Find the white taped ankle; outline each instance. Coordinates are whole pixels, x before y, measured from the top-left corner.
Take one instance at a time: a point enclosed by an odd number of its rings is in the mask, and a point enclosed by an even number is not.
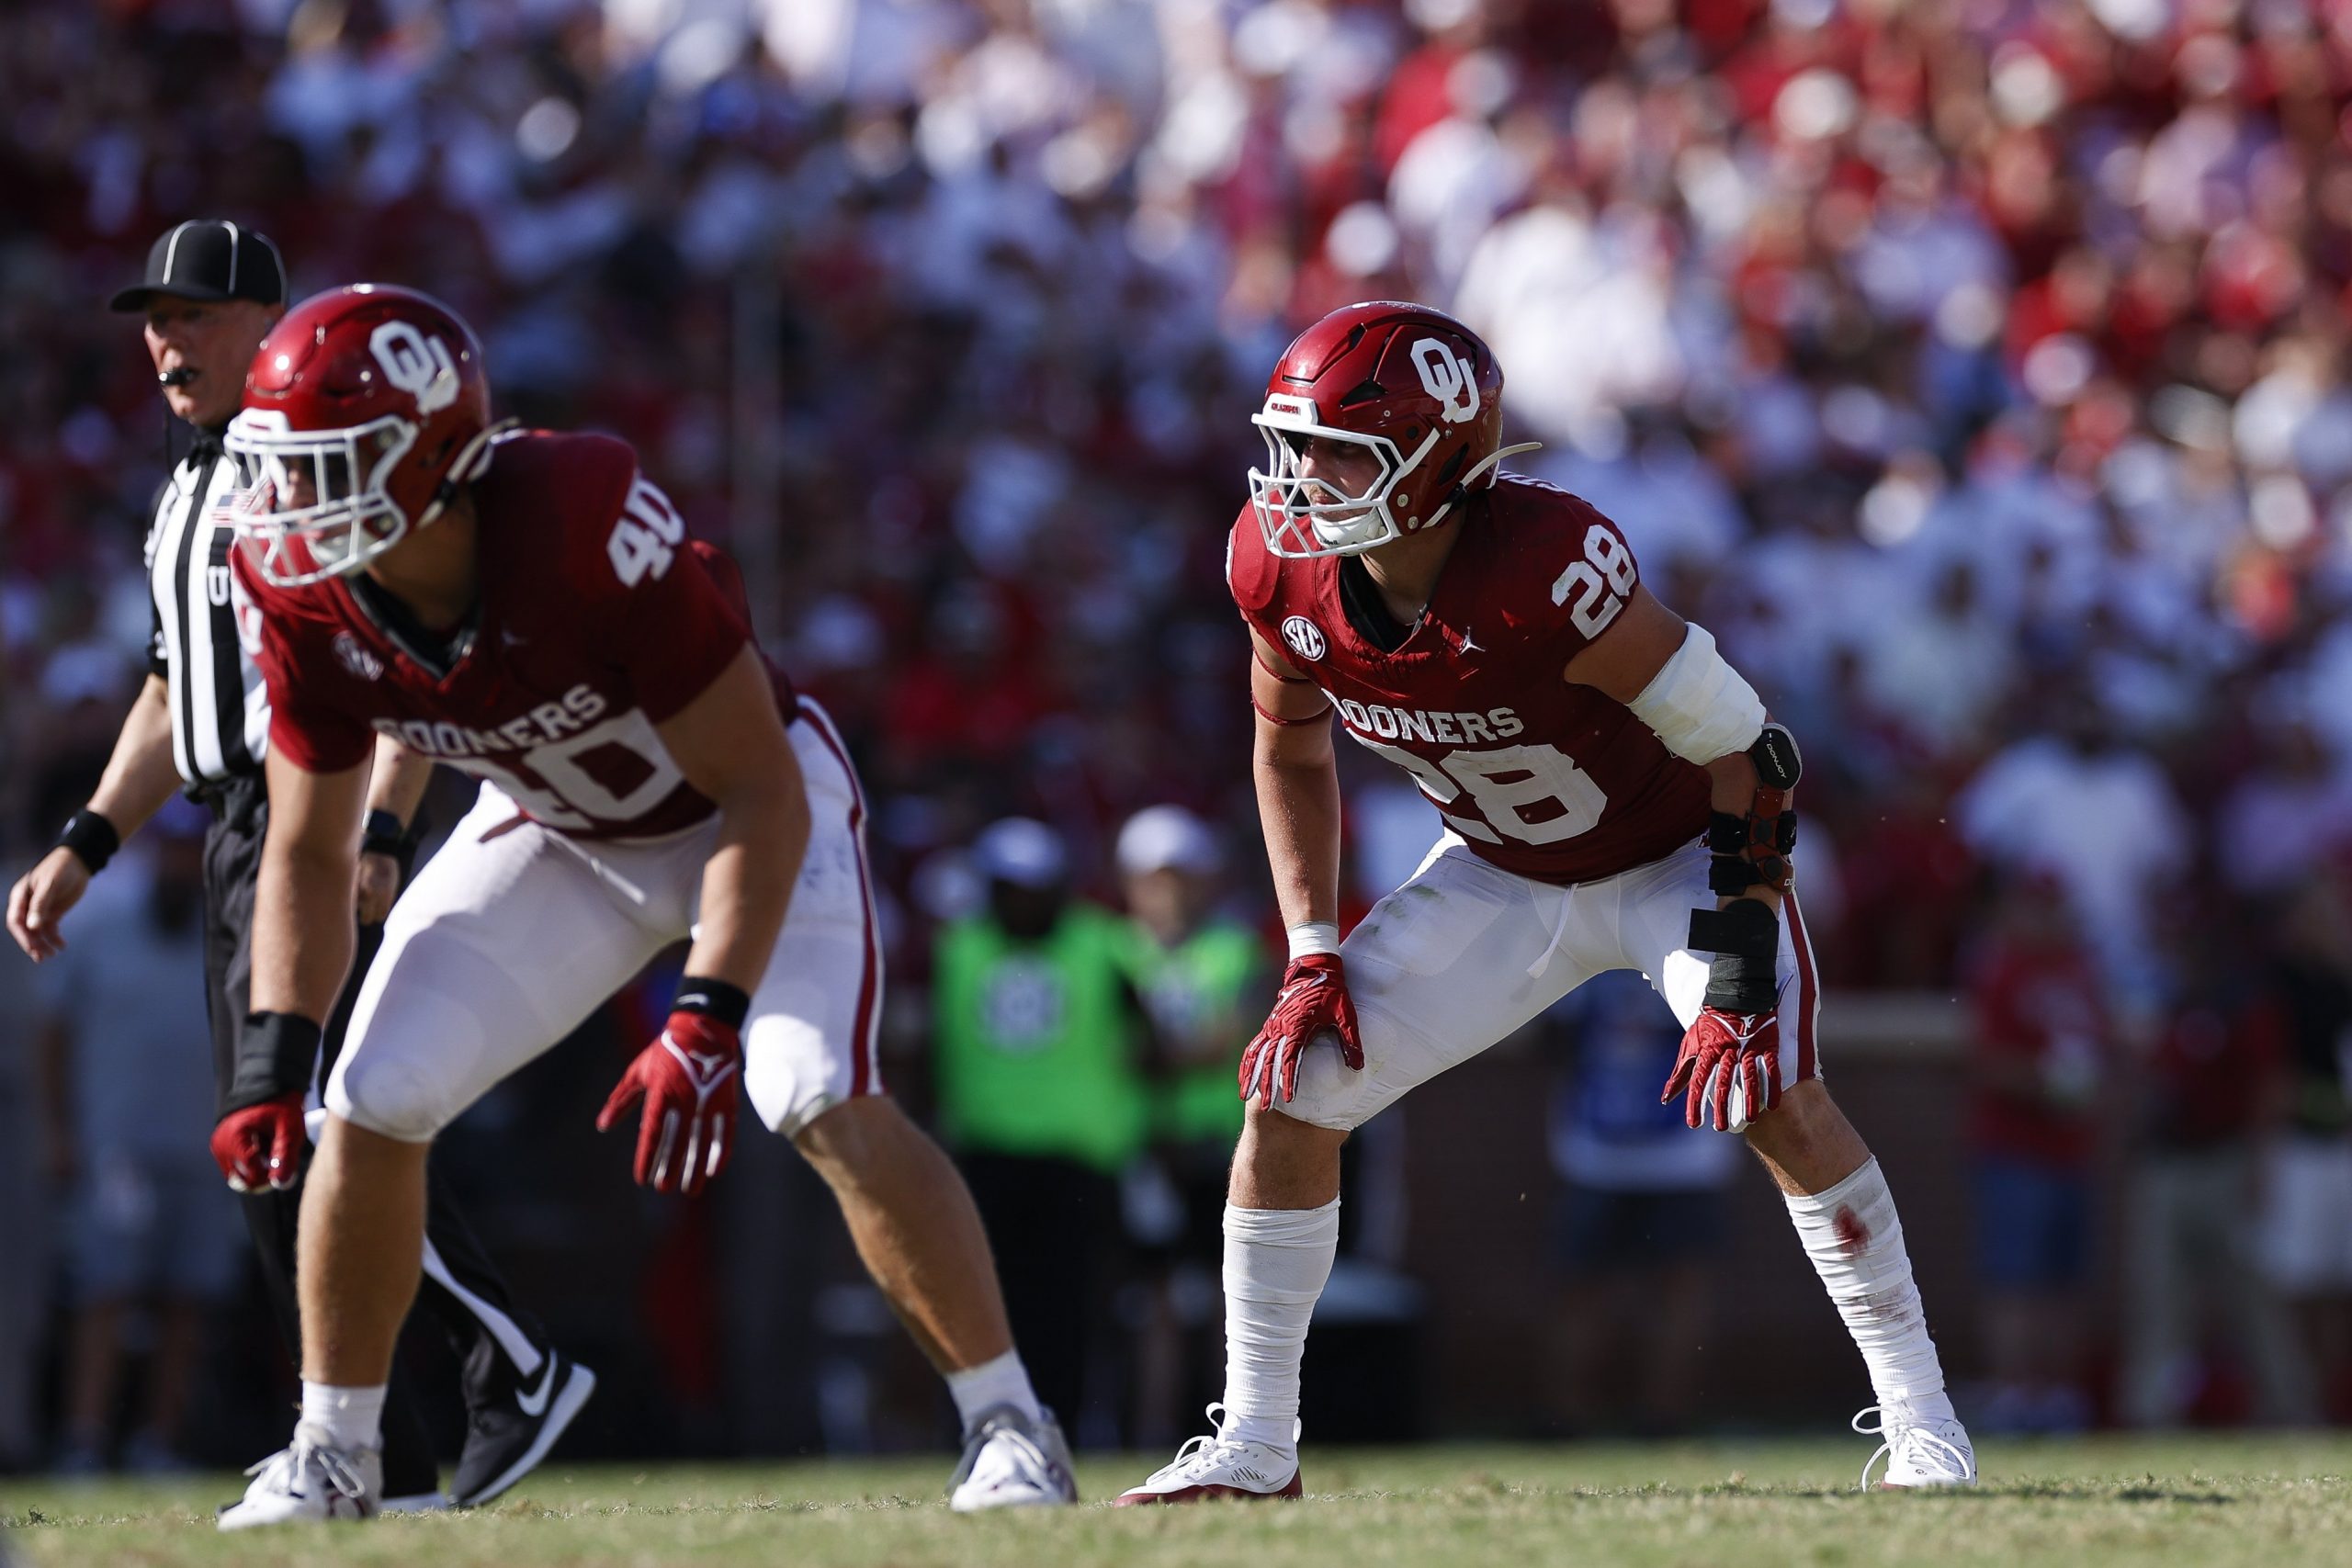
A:
[[[1227,1436],[1290,1451],[1296,1443],[1301,1359],[1313,1307],[1329,1279],[1337,1250],[1340,1201],[1311,1210],[1252,1210],[1227,1205],[1224,1212],[1224,1282],[1227,1309],[1227,1369],[1225,1398]]]
[[[1879,1403],[1924,1420],[1949,1419],[1952,1415],[1936,1348],[1928,1333],[1894,1204],[1875,1157],[1821,1194],[1784,1196],[1792,1223],[1809,1258],[1864,1359]]]

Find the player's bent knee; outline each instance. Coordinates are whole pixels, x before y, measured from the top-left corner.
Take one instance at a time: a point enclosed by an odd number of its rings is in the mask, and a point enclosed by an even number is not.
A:
[[[895,1157],[908,1137],[930,1140],[909,1120],[894,1100],[878,1093],[824,1104],[813,1110],[789,1135],[800,1153],[821,1170],[838,1170],[853,1175],[880,1159]]]
[[[453,1119],[446,1091],[415,1064],[392,1055],[357,1051],[346,1055],[337,1065],[325,1098],[330,1112],[363,1131],[404,1143],[429,1143]]]
[[[1303,1092],[1296,1100],[1263,1108],[1252,1101],[1246,1111],[1246,1123],[1257,1140],[1309,1145],[1328,1143],[1335,1146],[1347,1141],[1356,1123],[1345,1118],[1329,1118],[1313,1104],[1306,1103]]]
[[[1744,1134],[1754,1149],[1785,1165],[1786,1157],[1829,1145],[1860,1142],[1858,1134],[1825,1087],[1816,1077],[1788,1087],[1773,1107],[1752,1119]]]
[[[1276,1119],[1344,1135],[1374,1114],[1385,1102],[1366,1071],[1346,1067],[1336,1049],[1325,1044],[1311,1049],[1301,1057],[1294,1098],[1274,1104],[1266,1114]],[[1250,1108],[1254,1115],[1259,1110],[1254,1100]]]

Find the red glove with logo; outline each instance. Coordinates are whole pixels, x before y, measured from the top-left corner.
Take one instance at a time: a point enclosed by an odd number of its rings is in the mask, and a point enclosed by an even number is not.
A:
[[[638,1182],[666,1193],[694,1196],[722,1170],[731,1152],[742,1056],[738,1027],[706,1013],[676,1010],[670,1016],[662,1035],[638,1055],[599,1114],[595,1126],[607,1132],[641,1095],[644,1099],[634,1170]]]
[[[1364,1064],[1356,1014],[1339,954],[1320,952],[1292,959],[1270,1017],[1242,1054],[1238,1077],[1240,1098],[1246,1101],[1255,1098],[1262,1108],[1295,1097],[1301,1053],[1325,1033],[1335,1035],[1342,1061],[1350,1069],[1362,1070]]]
[[[210,1151],[232,1190],[240,1193],[290,1190],[300,1175],[302,1156],[308,1143],[304,1091],[295,1090],[228,1112],[218,1121],[209,1140]]]
[[[1780,1097],[1780,1025],[1776,1010],[1745,1014],[1705,1006],[1684,1036],[1678,1060],[1662,1093],[1660,1104],[1670,1102],[1679,1093],[1686,1096],[1686,1124],[1692,1129],[1707,1126],[1720,1132],[1743,1133],[1753,1120],[1777,1104]]]

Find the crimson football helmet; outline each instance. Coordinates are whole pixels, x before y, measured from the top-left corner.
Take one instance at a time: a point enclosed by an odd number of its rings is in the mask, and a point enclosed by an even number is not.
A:
[[[1412,303],[1372,300],[1332,311],[1298,336],[1276,363],[1262,407],[1253,418],[1267,444],[1268,468],[1250,470],[1252,503],[1271,554],[1290,558],[1356,554],[1442,522],[1474,491],[1490,485],[1501,457],[1533,446],[1500,447],[1502,371],[1486,344],[1464,323],[1434,309]],[[1379,470],[1360,493],[1350,494],[1324,479],[1301,473],[1301,457],[1314,438],[1364,446],[1379,459]]]
[[[223,446],[240,465],[245,495],[237,508],[237,525],[266,581],[284,588],[353,572],[436,517],[459,487],[487,469],[493,427],[481,346],[462,318],[425,294],[398,287],[363,283],[317,295],[288,312],[262,342],[248,373],[243,409],[228,428]]]

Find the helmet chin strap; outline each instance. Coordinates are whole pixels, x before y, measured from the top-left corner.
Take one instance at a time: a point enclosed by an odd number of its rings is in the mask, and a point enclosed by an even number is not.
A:
[[[1511,455],[1540,448],[1543,443],[1532,441],[1501,447],[1465,472],[1448,493],[1446,500],[1434,513],[1417,525],[1419,530],[1437,525],[1450,511],[1468,494],[1474,480]]]
[[[493,423],[470,438],[436,487],[433,498],[413,525],[420,529],[436,519],[463,485],[480,478],[489,468],[491,459],[490,447],[497,437],[516,427],[520,422],[512,418]]]

